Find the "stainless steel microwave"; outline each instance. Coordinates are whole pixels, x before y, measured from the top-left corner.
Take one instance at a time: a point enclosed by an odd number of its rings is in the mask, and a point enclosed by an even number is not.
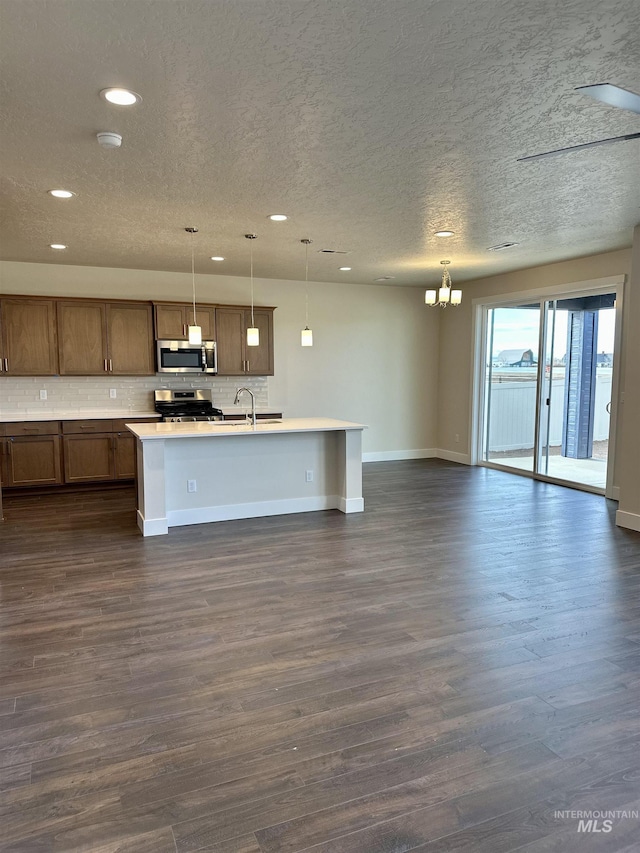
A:
[[[161,373],[198,373],[213,374],[217,373],[217,358],[215,341],[203,341],[201,345],[193,345],[186,341],[157,340],[157,371]]]

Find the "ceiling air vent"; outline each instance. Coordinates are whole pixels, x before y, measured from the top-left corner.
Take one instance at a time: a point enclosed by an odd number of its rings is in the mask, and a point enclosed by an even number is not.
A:
[[[387,281],[395,279],[395,276],[387,275],[388,276],[384,276],[374,279],[374,281],[378,282]]]
[[[488,247],[487,251],[499,251],[507,249],[519,245],[515,242],[507,242],[490,247]]]
[[[320,253],[345,255],[349,253],[348,251],[340,250],[324,249],[318,250]]]

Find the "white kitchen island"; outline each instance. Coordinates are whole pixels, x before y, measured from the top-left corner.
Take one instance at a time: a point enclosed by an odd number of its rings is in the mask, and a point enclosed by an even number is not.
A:
[[[282,514],[334,509],[347,513],[363,511],[362,480],[362,424],[322,418],[303,418],[251,425],[222,422],[127,424],[137,441],[137,523],[144,536],[167,534],[170,527]]]

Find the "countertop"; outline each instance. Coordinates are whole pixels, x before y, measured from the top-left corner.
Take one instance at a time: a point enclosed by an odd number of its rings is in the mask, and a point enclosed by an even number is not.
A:
[[[132,411],[128,409],[88,410],[60,410],[52,409],[50,410],[17,414],[0,414],[0,423],[9,423],[35,421],[50,421],[104,419],[112,419],[161,418],[155,410],[143,411]],[[219,407],[225,416],[236,416],[239,420],[243,419],[250,408],[239,406],[232,406],[228,407]],[[256,414],[265,415],[274,415],[282,410],[272,406],[266,407],[256,407]]]
[[[327,418],[288,418],[274,423],[258,422],[255,426],[244,423],[221,422],[159,423],[133,425],[129,426],[130,431],[143,441],[150,440],[207,437],[221,437],[237,435],[259,435],[285,433],[354,430],[362,430],[367,427],[362,424]]]
[[[84,410],[80,411],[58,410],[51,410],[19,414],[0,414],[0,423],[8,423],[38,421],[59,421],[99,419],[156,418],[160,417],[156,411],[138,411],[111,409],[107,410]]]

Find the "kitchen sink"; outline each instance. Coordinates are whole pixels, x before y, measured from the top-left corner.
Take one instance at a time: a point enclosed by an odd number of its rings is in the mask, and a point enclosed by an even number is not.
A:
[[[216,426],[226,427],[229,426],[251,426],[251,423],[244,419],[240,420],[211,421],[209,425]],[[275,424],[282,423],[282,419],[257,419],[257,425],[264,424]]]

